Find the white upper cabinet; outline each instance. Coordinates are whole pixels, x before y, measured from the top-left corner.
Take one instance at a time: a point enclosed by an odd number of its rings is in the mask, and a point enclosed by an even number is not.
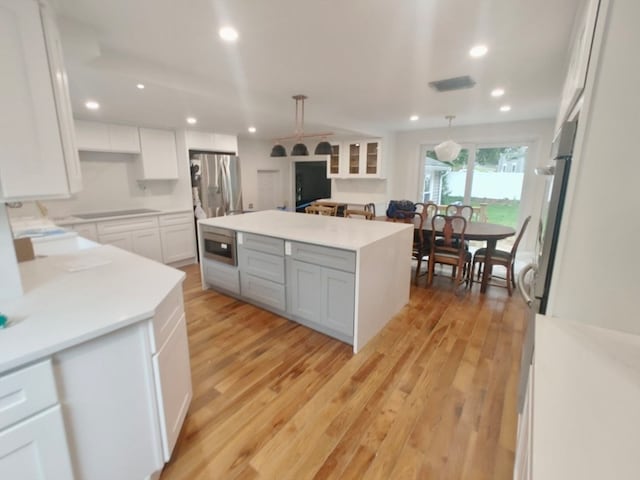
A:
[[[141,172],[139,180],[174,180],[178,178],[178,171],[177,154],[175,134],[171,131],[154,129],[140,128],[141,162]]]
[[[382,158],[381,154],[382,144],[381,140],[377,139],[370,139],[353,141],[332,145],[332,154],[328,156],[327,165],[327,174],[328,178],[338,178],[379,179],[384,178],[382,174]]]
[[[75,125],[77,140],[78,150],[85,151],[123,153],[139,154],[141,151],[139,133],[137,127],[86,121],[76,120]]]
[[[187,149],[231,153],[237,154],[238,148],[237,137],[232,135],[195,131],[186,131]]]
[[[35,0],[0,0],[0,51],[1,65],[0,86],[0,180],[0,201],[66,197],[81,188],[81,180],[70,107],[66,77],[58,35],[51,12]]]

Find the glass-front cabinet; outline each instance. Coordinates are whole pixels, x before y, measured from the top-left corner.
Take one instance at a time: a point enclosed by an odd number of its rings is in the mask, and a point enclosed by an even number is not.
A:
[[[344,143],[332,145],[332,153],[328,156],[327,163],[327,176],[330,178],[344,178],[377,179],[384,178],[382,174],[381,163],[381,141],[378,139],[369,139],[365,140],[348,141]]]
[[[361,149],[360,147],[360,143],[349,143],[349,160],[348,164],[349,172],[348,170],[349,175],[357,175],[361,172],[360,165],[360,153]]]
[[[328,170],[329,176],[335,176],[339,175],[340,171],[340,145],[331,145],[331,153],[329,157],[328,164]]]

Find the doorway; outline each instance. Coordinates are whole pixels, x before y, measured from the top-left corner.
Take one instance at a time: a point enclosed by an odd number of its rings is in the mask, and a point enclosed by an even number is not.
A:
[[[281,199],[281,175],[279,170],[257,170],[257,210],[263,210],[276,209]]]
[[[327,161],[304,161],[304,162],[294,162],[295,194],[295,201],[296,211],[300,212],[304,212],[305,207],[314,201],[320,199],[331,198],[331,179],[327,178]]]

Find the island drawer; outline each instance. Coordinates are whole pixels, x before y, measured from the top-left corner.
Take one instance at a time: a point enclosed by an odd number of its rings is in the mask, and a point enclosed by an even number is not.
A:
[[[161,349],[172,331],[182,315],[184,311],[182,289],[181,281],[161,302],[156,309],[151,323],[153,328],[151,343],[152,349],[152,354]]]
[[[241,286],[241,293],[243,297],[252,300],[269,307],[282,311],[286,311],[286,304],[285,287],[284,285],[260,278],[242,271],[240,276]]]
[[[208,284],[238,295],[240,294],[240,287],[239,272],[237,267],[223,263],[204,258],[202,259],[204,282]]]
[[[26,367],[0,377],[0,430],[24,419],[44,409],[57,403],[57,393],[51,361],[46,359],[45,361]]]
[[[242,232],[238,232],[238,239],[237,243],[245,248],[281,256],[284,256],[284,240],[266,236]]]
[[[356,252],[345,250],[296,242],[287,242],[291,247],[287,246],[287,254],[292,258],[300,261],[353,273],[355,272],[356,262]]]
[[[285,266],[284,257],[252,250],[240,246],[238,249],[238,259],[241,272],[245,272],[260,278],[283,284],[285,281]]]

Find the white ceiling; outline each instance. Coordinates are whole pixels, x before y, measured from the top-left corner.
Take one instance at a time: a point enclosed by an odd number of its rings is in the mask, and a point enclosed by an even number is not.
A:
[[[456,114],[456,125],[554,117],[557,109],[573,19],[580,0],[93,0],[55,0],[59,10],[74,109],[78,117],[161,127],[185,127],[185,116],[197,116],[199,129],[245,135],[248,125],[255,125],[261,138],[289,135],[293,130],[295,106],[291,96],[300,92],[310,96],[306,103],[306,131],[328,130],[376,135],[387,132],[445,125],[444,114]],[[468,74],[478,82],[473,89],[439,94],[427,86],[430,81]],[[216,31],[226,23],[235,26],[241,35],[236,45],[221,42]],[[486,43],[490,50],[486,57],[477,60],[468,56],[468,49],[476,43]],[[87,111],[82,104],[89,98],[99,101],[102,108],[96,113]],[[490,98],[489,91],[499,85],[508,92],[501,100]],[[513,106],[507,115],[497,110],[503,102]],[[411,114],[421,115],[419,122],[408,122]],[[143,91],[135,87],[140,81],[147,86]]]

